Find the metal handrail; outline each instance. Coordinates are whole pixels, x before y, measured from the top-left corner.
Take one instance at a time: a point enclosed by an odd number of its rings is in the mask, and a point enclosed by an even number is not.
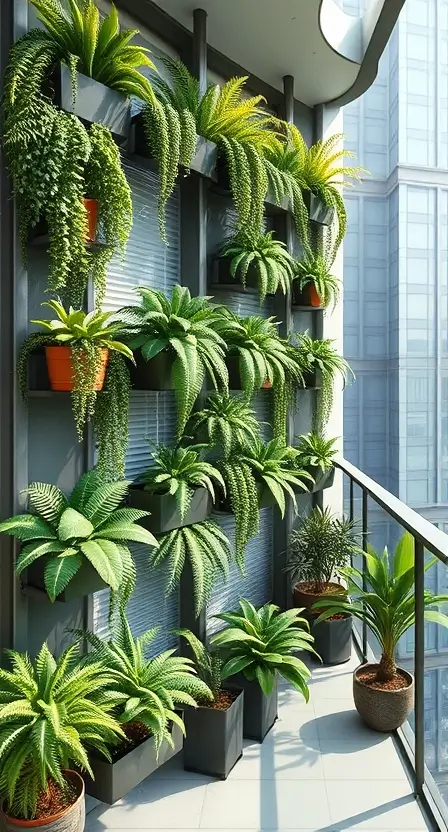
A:
[[[415,588],[414,593],[415,617],[415,643],[414,666],[415,688],[414,752],[412,762],[415,794],[433,814],[428,795],[441,811],[446,826],[448,827],[446,807],[440,807],[440,802],[425,774],[427,770],[425,764],[424,691],[425,657],[424,586],[425,564],[425,548],[444,564],[448,566],[448,536],[345,459],[337,457],[335,464],[349,479],[349,519],[354,520],[354,484],[358,485],[362,493],[362,507],[361,511],[362,529],[362,549],[367,552],[368,526],[368,500],[369,496],[392,518],[414,537]],[[367,662],[368,652],[368,635],[367,624],[365,619],[362,623],[362,650],[363,660]],[[363,559],[362,571],[364,589],[366,584],[365,559]]]

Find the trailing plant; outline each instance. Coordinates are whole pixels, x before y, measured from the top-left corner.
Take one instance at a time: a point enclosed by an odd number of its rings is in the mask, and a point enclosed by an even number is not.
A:
[[[218,460],[217,464],[223,476],[231,509],[235,517],[235,559],[243,575],[245,570],[244,563],[245,549],[248,542],[251,538],[258,534],[259,524],[259,511],[258,507],[259,499],[256,483],[251,467],[243,456],[241,450],[236,450],[228,459]]]
[[[338,450],[334,446],[338,439],[328,439],[314,432],[311,432],[297,437],[298,442],[296,446],[297,452],[296,462],[306,468],[320,468],[323,473],[333,467],[333,460]]]
[[[294,125],[283,123],[284,137],[276,139],[265,151],[266,167],[270,190],[279,206],[284,198],[288,199],[295,222],[296,230],[306,257],[312,256],[308,224],[309,220],[308,212],[303,197],[303,192],[306,187],[304,172],[307,150],[307,146],[299,130]]]
[[[169,58],[163,58],[162,62],[170,77],[169,83],[157,75],[153,82],[159,105],[149,103],[144,110],[143,119],[148,144],[159,165],[161,180],[159,203],[159,223],[162,236],[165,240],[164,216],[167,201],[173,190],[180,162],[188,170],[195,152],[198,135],[217,144],[220,152],[227,162],[231,189],[241,227],[261,228],[268,183],[263,153],[263,149],[273,144],[276,121],[258,106],[266,100],[261,96],[246,98],[243,91],[248,77],[232,78],[221,88],[217,85],[210,85],[205,93],[201,94],[199,81],[191,75],[183,63]]]
[[[67,303],[77,306],[82,304],[89,277],[93,274],[99,295],[104,291],[105,264],[117,248],[125,244],[131,226],[130,193],[121,166],[120,157],[109,131],[100,125],[95,125],[88,131],[76,116],[59,110],[48,96],[51,72],[59,60],[66,60],[75,79],[78,60],[76,46],[60,21],[59,4],[43,0],[35,1],[43,20],[47,13],[49,22],[47,30],[35,29],[29,31],[12,46],[6,71],[3,97],[4,113],[4,144],[18,210],[20,236],[25,257],[27,249],[29,229],[41,221],[48,225],[50,263],[47,290],[60,294]],[[86,251],[87,214],[84,204],[88,182],[93,187],[99,198],[99,216],[103,223],[104,241],[108,248]],[[116,35],[113,47],[115,57],[107,55],[109,41],[101,43],[104,57],[113,81],[114,68],[122,74],[136,71],[132,63],[136,53],[123,53],[121,63],[115,60],[128,36]],[[71,7],[77,32],[85,19],[73,0]],[[110,36],[112,31],[106,28],[103,37]],[[62,39],[65,45],[62,51],[58,38]],[[108,207],[107,200],[113,200],[113,206]],[[116,214],[112,216],[112,208],[118,208]]]
[[[222,613],[215,617],[225,622],[228,626],[211,637],[211,644],[223,652],[227,659],[222,670],[222,679],[242,672],[249,681],[257,681],[265,695],[269,696],[274,687],[277,672],[284,678],[309,701],[309,692],[307,680],[312,676],[304,662],[292,654],[304,650],[315,653],[312,645],[314,640],[309,631],[309,626],[305,619],[301,618],[297,609],[280,612],[280,608],[272,604],[267,604],[257,609],[246,599],[241,599],[239,603],[242,612],[232,612]]]
[[[254,410],[250,408],[244,395],[231,396],[227,393],[213,393],[207,398],[205,409],[192,413],[187,429],[193,433],[199,433],[202,429],[206,431],[206,438],[212,450],[219,450],[224,459],[228,459],[232,453],[257,440],[259,436],[260,425]]]
[[[226,308],[223,312],[222,326],[220,331],[227,344],[227,356],[237,356],[239,360],[239,369],[242,389],[249,401],[255,392],[269,382],[273,387],[274,405],[273,430],[275,438],[286,438],[286,419],[287,407],[292,395],[294,386],[303,383],[302,370],[296,358],[296,353],[287,340],[280,338],[278,331],[279,323],[272,317],[266,318],[259,316],[240,317]]]
[[[159,538],[159,545],[157,551],[150,554],[152,566],[156,567],[165,561],[167,572],[166,595],[168,595],[178,587],[180,579],[187,561],[192,571],[195,612],[197,618],[210,596],[214,583],[219,576],[226,579],[231,558],[231,550],[229,540],[216,523],[211,521],[206,521],[186,527],[176,529]]]
[[[111,481],[123,479],[125,475],[125,460],[129,439],[129,419],[131,386],[129,368],[123,356],[113,350],[109,357],[103,389],[96,394],[93,423],[97,449],[97,468],[107,481]]]
[[[295,279],[298,283],[300,292],[304,292],[307,286],[314,286],[314,287],[323,307],[326,308],[331,305],[334,309],[339,299],[340,291],[340,280],[329,272],[332,264],[328,262],[328,258],[323,254],[317,253],[312,253],[309,257],[305,256],[300,260],[296,261],[295,268]]]
[[[133,361],[133,352],[119,338],[123,326],[118,320],[110,321],[114,313],[95,311],[86,314],[83,310],[74,310],[71,306],[67,313],[59,301],[52,300],[42,304],[56,313],[57,318],[53,320],[34,320],[30,322],[44,328],[50,334],[43,338],[41,333],[31,333],[22,346],[18,362],[18,372],[22,393],[26,399],[28,384],[27,371],[29,355],[43,345],[69,346],[71,350],[71,358],[73,374],[73,385],[72,398],[74,418],[79,442],[83,437],[84,424],[94,415],[97,392],[95,388],[96,377],[102,362],[103,350],[114,351]]]
[[[352,567],[345,567],[339,570],[347,582],[346,597],[326,597],[325,610],[322,610],[323,601],[315,602],[313,609],[321,613],[317,621],[325,620],[332,615],[348,612],[361,621],[365,622],[378,641],[382,652],[380,662],[377,667],[376,678],[378,682],[388,682],[396,677],[397,671],[395,660],[396,650],[400,639],[415,623],[415,562],[414,539],[407,531],[399,541],[391,558],[386,546],[381,556],[370,545],[367,552],[363,552],[365,567],[364,584],[362,571]],[[425,609],[424,614],[426,621],[441,626],[448,627],[448,616],[433,608],[448,601],[448,594],[436,595],[425,588],[423,601]],[[431,568],[438,560],[434,557],[425,564],[425,570]]]
[[[72,767],[86,771],[93,777],[87,753],[92,749],[110,759],[108,747],[124,734],[110,712],[111,708],[105,689],[109,681],[109,671],[104,662],[98,661],[87,667],[82,665],[77,647],[71,646],[56,660],[45,642],[35,660],[31,661],[27,654],[7,650],[12,670],[0,670],[0,720],[2,727],[0,751],[0,791],[5,801],[5,810],[14,818],[29,820],[42,819],[38,813],[38,800],[45,797],[51,784],[55,784],[67,798],[68,785],[63,772]]]
[[[303,517],[298,528],[291,531],[289,542],[289,553],[287,570],[294,582],[299,581],[309,583],[313,592],[320,594],[341,573],[341,569],[350,564],[350,559],[362,551],[359,545],[359,522],[332,514],[329,507],[322,509],[317,506],[308,515]]]
[[[296,356],[303,376],[310,376],[320,372],[322,377],[322,385],[318,391],[316,406],[313,419],[313,430],[318,433],[323,432],[327,423],[332,410],[334,390],[334,381],[337,374],[341,375],[344,386],[350,373],[354,380],[354,374],[345,359],[337,353],[333,345],[335,340],[327,339],[313,339],[306,332],[297,336]]]
[[[249,271],[256,271],[259,286],[261,304],[264,300],[267,294],[274,294],[279,291],[286,295],[290,288],[294,273],[294,259],[283,242],[273,239],[274,232],[264,232],[251,228],[245,228],[240,230],[224,243],[221,252],[221,256],[231,258],[230,273],[234,278],[239,274],[244,288]]]
[[[171,378],[177,404],[177,438],[181,437],[195,401],[202,387],[207,372],[215,388],[221,387],[228,388],[228,374],[224,359],[225,355],[225,342],[218,332],[218,326],[222,317],[220,307],[210,303],[209,297],[191,297],[188,288],[177,285],[172,290],[171,299],[167,298],[161,291],[140,287],[136,290],[141,299],[141,305],[120,310],[119,315],[126,325],[131,349],[140,349],[144,361],[149,361],[165,350],[173,360]]]
[[[108,482],[94,469],[82,476],[68,498],[54,485],[34,482],[25,490],[31,511],[8,519],[0,523],[0,532],[14,536],[21,544],[21,550],[16,563],[16,571],[19,575],[40,557],[45,559],[44,577],[46,590],[52,603],[62,593],[87,559],[104,582],[126,599],[130,596],[135,584],[135,566],[127,544],[131,541],[157,548],[157,541],[149,532],[136,523],[149,512],[119,507],[127,494],[130,481]]]
[[[182,522],[187,515],[195,489],[199,487],[206,488],[215,502],[215,489],[213,479],[225,492],[225,485],[220,472],[211,464],[201,459],[201,453],[205,445],[190,445],[181,447],[177,446],[172,447],[160,446],[151,454],[154,464],[137,479],[144,484],[144,490],[157,494],[171,495],[175,496]]]
[[[213,696],[206,684],[197,675],[191,659],[175,655],[176,649],[167,650],[152,658],[147,658],[147,652],[161,627],[153,627],[136,638],[133,634],[123,608],[114,622],[111,638],[106,641],[89,631],[75,631],[80,639],[86,639],[93,649],[89,655],[88,662],[106,664],[111,678],[108,694],[111,702],[116,704],[115,712],[118,721],[128,739],[132,740],[137,726],[153,737],[157,754],[164,740],[173,748],[170,725],[175,722],[185,735],[184,722],[175,709],[186,705],[197,707],[197,700],[210,700]]]
[[[222,668],[224,663],[219,651],[208,649],[190,630],[182,628],[174,631],[175,634],[185,639],[191,650],[194,662],[198,675],[204,682],[212,693],[214,701],[217,697],[222,689]]]

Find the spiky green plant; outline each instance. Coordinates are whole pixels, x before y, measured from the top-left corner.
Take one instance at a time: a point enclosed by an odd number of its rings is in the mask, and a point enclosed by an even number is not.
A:
[[[67,313],[60,301],[52,300],[41,304],[49,307],[58,317],[53,320],[32,320],[31,323],[41,326],[48,334],[44,339],[41,333],[31,333],[22,346],[19,356],[17,369],[23,397],[27,397],[28,379],[27,372],[29,355],[38,348],[47,345],[70,347],[73,372],[73,382],[72,401],[74,418],[79,442],[83,439],[84,424],[94,415],[97,392],[95,386],[97,373],[102,361],[103,350],[114,351],[134,362],[133,353],[120,339],[122,324],[117,320],[111,321],[113,313],[109,312],[104,313],[97,310],[87,313],[82,310],[74,310],[71,306]]]
[[[213,699],[216,699],[222,688],[222,682],[221,673],[224,661],[218,651],[209,649],[188,629],[182,628],[174,631],[176,635],[184,638],[191,649],[196,669],[199,676],[205,683],[213,694]]]
[[[258,682],[264,694],[268,696],[273,690],[277,672],[291,683],[304,697],[308,703],[309,697],[307,681],[312,675],[302,660],[296,657],[294,653],[304,650],[315,653],[312,645],[315,639],[310,635],[308,622],[298,614],[302,611],[296,609],[283,612],[274,604],[266,604],[257,610],[246,598],[239,601],[242,612],[229,612],[214,616],[227,624],[226,628],[211,637],[211,644],[223,651],[227,659],[222,670],[222,677],[226,678],[242,672],[248,680]]]
[[[177,588],[184,568],[188,562],[192,572],[195,610],[197,618],[208,601],[216,579],[220,576],[226,580],[232,554],[229,540],[216,523],[211,521],[207,521],[186,527],[176,529],[159,538],[158,550],[150,554],[152,566],[156,567],[165,561],[167,572],[166,596]]]
[[[294,278],[298,283],[300,292],[303,292],[307,286],[314,286],[316,292],[320,299],[321,305],[326,308],[332,306],[334,309],[339,299],[340,293],[340,280],[335,276],[330,273],[331,264],[329,264],[325,255],[318,253],[314,253],[308,257],[304,257],[300,260],[296,261]]]
[[[304,376],[320,372],[322,376],[322,385],[319,389],[313,419],[313,430],[318,433],[324,431],[332,410],[334,390],[334,383],[336,375],[341,375],[344,386],[350,374],[354,380],[354,375],[346,360],[333,348],[334,340],[328,339],[313,339],[306,332],[297,336],[296,354],[298,363]]]
[[[260,303],[264,301],[267,294],[274,294],[279,291],[286,295],[291,286],[294,272],[294,258],[288,252],[284,243],[278,240],[273,239],[274,232],[261,232],[256,229],[248,228],[240,230],[224,243],[221,250],[221,256],[231,258],[230,271],[233,278],[240,276],[242,284],[246,287],[246,281],[250,270],[255,272],[259,283]]]
[[[207,398],[204,409],[193,413],[189,420],[188,430],[195,433],[205,428],[207,441],[214,450],[218,450],[220,454],[226,459],[234,452],[257,440],[259,436],[260,425],[254,410],[250,408],[244,395],[231,396],[227,393],[213,393]]]
[[[161,291],[140,287],[135,290],[141,298],[141,305],[120,310],[119,315],[126,325],[132,350],[140,349],[144,360],[149,361],[166,350],[173,360],[171,378],[177,404],[177,438],[181,436],[196,399],[202,387],[207,372],[215,388],[228,388],[228,374],[224,359],[225,341],[217,332],[222,315],[219,307],[210,303],[210,297],[191,297],[188,288],[177,285],[172,290],[171,299],[167,298]]]
[[[211,464],[200,458],[205,445],[190,445],[181,447],[177,446],[171,447],[159,446],[152,453],[152,458],[155,464],[138,477],[138,481],[144,483],[144,490],[153,493],[171,495],[175,496],[182,522],[189,509],[195,488],[201,487],[207,489],[215,502],[215,488],[213,480],[225,491],[225,485],[220,472]]]
[[[131,541],[157,548],[157,541],[149,532],[136,523],[149,512],[119,507],[127,494],[130,482],[126,481],[111,483],[105,482],[99,472],[93,469],[82,476],[68,499],[57,486],[37,482],[32,484],[25,490],[32,512],[15,516],[0,523],[0,532],[14,536],[21,544],[21,550],[16,563],[16,572],[20,574],[42,556],[45,562],[44,577],[46,590],[52,603],[61,594],[86,561],[90,563],[105,583],[125,599],[131,594],[135,583],[135,566],[127,544]]]
[[[297,441],[296,447],[297,451],[297,463],[306,468],[320,468],[323,473],[332,468],[334,458],[338,450],[334,446],[337,441],[337,438],[329,439],[314,432],[309,433],[296,437]]]
[[[71,646],[56,661],[45,642],[33,663],[27,655],[12,651],[7,652],[12,670],[0,670],[0,722],[2,726],[0,748],[0,791],[6,804],[5,809],[13,818],[31,820],[35,818],[39,798],[45,795],[51,780],[67,793],[67,782],[64,776],[64,770],[76,767],[93,775],[87,752],[94,749],[110,760],[108,747],[124,736],[117,722],[109,713],[111,708],[104,690],[109,685],[109,670],[103,662],[96,662],[87,667],[82,665],[77,647]]]
[[[169,83],[158,76],[153,82],[159,106],[150,103],[145,109],[143,118],[148,142],[152,152],[158,161],[161,175],[161,189],[159,199],[159,223],[163,238],[165,234],[164,219],[166,203],[174,187],[180,162],[188,169],[194,155],[198,135],[217,144],[227,163],[231,188],[241,227],[249,226],[258,230],[261,226],[268,183],[262,150],[273,143],[275,122],[260,106],[264,101],[262,96],[244,97],[244,87],[248,77],[232,78],[221,88],[217,85],[210,85],[205,93],[201,94],[199,82],[189,72],[181,61],[165,58],[162,62],[170,77]]]
[[[111,638],[106,641],[89,631],[76,631],[79,638],[86,639],[93,649],[89,656],[88,663],[103,663],[107,666],[111,679],[109,688],[111,701],[117,703],[116,716],[125,734],[132,725],[144,726],[154,738],[156,753],[164,740],[173,747],[169,723],[176,723],[185,734],[184,722],[175,709],[187,705],[197,707],[197,700],[210,700],[213,696],[206,684],[198,676],[190,659],[174,655],[177,650],[171,649],[148,659],[147,652],[161,627],[153,627],[137,638],[133,636],[125,611],[121,609],[114,623]]]
[[[299,130],[294,125],[284,124],[285,135],[282,139],[278,139],[265,149],[266,167],[270,190],[277,204],[281,205],[284,198],[288,198],[294,219],[297,233],[301,242],[305,256],[311,257],[312,255],[308,225],[309,217],[303,196],[303,192],[306,186],[304,175],[304,167],[308,148]]]
[[[266,443],[258,440],[247,447],[241,454],[241,459],[250,466],[257,486],[265,487],[270,491],[281,513],[283,519],[286,508],[286,495],[290,496],[293,502],[294,507],[297,511],[296,496],[296,490],[306,491],[308,487],[307,482],[313,482],[310,474],[298,466],[297,453],[294,448],[286,446],[282,440],[274,439]]]

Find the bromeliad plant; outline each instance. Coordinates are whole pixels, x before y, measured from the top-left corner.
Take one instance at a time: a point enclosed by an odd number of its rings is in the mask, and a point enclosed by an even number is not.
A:
[[[256,273],[260,294],[260,304],[264,301],[267,294],[274,294],[279,291],[286,295],[291,286],[294,273],[295,261],[283,242],[273,239],[274,232],[262,232],[253,228],[238,230],[229,240],[224,243],[220,255],[231,259],[230,272],[233,278],[239,276],[245,288],[248,275],[252,272]]]
[[[187,515],[195,489],[199,487],[206,488],[215,502],[215,491],[214,480],[225,492],[225,485],[221,474],[216,467],[200,458],[205,445],[196,445],[168,447],[160,446],[152,453],[154,464],[145,472],[139,476],[138,481],[144,483],[144,490],[156,494],[162,494],[175,496],[182,522]]]
[[[152,567],[156,567],[165,562],[167,571],[166,596],[178,587],[184,568],[187,562],[192,572],[195,613],[197,618],[208,600],[217,577],[227,578],[232,555],[230,543],[227,537],[216,523],[211,521],[207,521],[186,527],[176,529],[159,538],[157,551],[150,554]]]
[[[215,388],[228,388],[228,374],[224,359],[226,343],[217,330],[223,316],[220,307],[210,303],[210,297],[191,297],[188,288],[177,285],[173,288],[170,300],[162,292],[146,288],[135,289],[141,298],[141,306],[123,308],[118,314],[126,326],[132,350],[140,349],[143,359],[148,362],[165,350],[173,360],[171,377],[177,404],[177,438],[181,437],[207,372]],[[229,323],[228,330],[238,327],[237,321]]]
[[[315,603],[314,610],[321,613],[318,621],[325,620],[331,616],[349,611],[354,617],[366,623],[378,641],[382,652],[380,661],[376,668],[376,680],[380,683],[391,682],[397,675],[397,668],[395,660],[396,650],[400,639],[415,623],[415,562],[414,539],[407,531],[399,541],[391,559],[386,546],[381,556],[370,545],[363,555],[365,562],[365,589],[362,571],[348,566],[339,570],[347,582],[347,593],[345,597],[327,597],[325,602],[320,601]],[[448,616],[436,609],[437,605],[448,603],[448,595],[444,594],[437,595],[426,589],[424,593],[425,620],[440,626],[448,627]],[[437,563],[437,558],[433,558],[425,564],[426,571]]]
[[[56,661],[45,643],[33,663],[26,654],[8,651],[12,670],[0,670],[0,722],[2,726],[2,739],[0,747],[0,791],[5,801],[5,810],[14,819],[42,821],[38,808],[39,800],[45,800],[50,786],[59,788],[66,805],[70,805],[70,795],[65,770],[75,767],[94,776],[89,763],[88,752],[93,750],[110,760],[109,747],[124,736],[118,723],[110,713],[112,706],[107,695],[106,688],[110,682],[110,671],[103,661],[92,662],[89,667],[83,666],[77,647],[71,646]]]
[[[48,346],[61,346],[70,347],[73,378],[72,398],[74,418],[79,442],[83,437],[84,424],[94,415],[97,391],[96,386],[98,370],[104,360],[104,351],[109,350],[133,361],[133,353],[120,339],[122,324],[117,320],[111,321],[113,313],[96,311],[86,313],[82,310],[74,310],[71,306],[67,312],[59,301],[53,300],[41,304],[49,307],[58,317],[53,320],[32,320],[31,323],[41,326],[45,332],[31,333],[23,344],[18,361],[18,372],[22,393],[26,399],[28,383],[27,372],[29,355],[39,347]]]
[[[245,97],[244,88],[248,77],[232,78],[221,88],[217,85],[210,85],[205,93],[201,94],[199,81],[191,75],[183,63],[169,58],[164,58],[162,62],[170,77],[169,83],[157,75],[153,82],[159,106],[149,103],[144,111],[143,116],[147,140],[152,153],[158,161],[161,177],[161,187],[159,201],[159,222],[162,236],[165,237],[164,215],[167,201],[174,188],[179,163],[188,169],[196,149],[197,135],[216,143],[227,164],[232,193],[241,227],[261,228],[264,208],[264,201],[268,187],[263,150],[274,143],[276,121],[259,106],[266,100],[261,96]]]
[[[339,279],[330,273],[331,265],[324,254],[316,253],[312,253],[295,262],[295,273],[294,280],[297,281],[300,293],[312,292],[317,303],[311,305],[319,305],[325,308],[332,306],[334,308],[338,301],[340,293],[340,283]]]
[[[232,396],[227,393],[213,393],[207,399],[205,408],[192,414],[187,431],[196,434],[202,430],[206,430],[206,438],[212,450],[218,450],[224,459],[228,459],[232,453],[241,449],[252,442],[256,442],[260,434],[260,423],[256,417],[254,410],[250,408],[244,395]]]
[[[170,723],[176,723],[185,734],[184,722],[175,709],[187,705],[197,707],[197,700],[210,700],[213,696],[204,681],[198,677],[190,659],[174,655],[177,650],[171,649],[148,659],[146,654],[161,627],[153,627],[138,637],[134,638],[123,608],[114,622],[111,639],[104,641],[91,631],[75,631],[80,639],[86,639],[93,649],[89,654],[87,665],[101,663],[107,667],[111,678],[107,699],[114,704],[117,719],[129,741],[141,738],[141,728],[147,736],[153,736],[156,752],[160,750],[163,740],[173,747],[173,742],[170,731]]]
[[[354,374],[345,359],[337,353],[333,346],[334,341],[330,339],[313,339],[306,332],[297,336],[297,345],[295,349],[297,361],[303,376],[314,377],[316,373],[321,374],[322,382],[317,398],[313,421],[313,428],[315,432],[323,432],[330,416],[333,402],[335,376],[339,374],[342,378],[344,386],[350,374],[354,380]]]
[[[265,695],[269,696],[274,687],[276,674],[280,674],[298,690],[308,703],[309,693],[307,681],[312,675],[304,663],[293,654],[304,649],[315,654],[313,647],[314,638],[310,635],[308,622],[298,614],[302,611],[296,609],[283,612],[274,604],[267,604],[257,609],[247,600],[241,599],[239,603],[242,611],[222,613],[215,617],[225,622],[228,626],[211,638],[211,644],[224,653],[226,660],[222,670],[223,679],[242,672],[249,681],[257,681]]]
[[[21,543],[21,550],[16,563],[16,571],[19,575],[39,558],[45,558],[44,581],[49,598],[53,603],[64,590],[86,561],[90,563],[104,582],[125,599],[129,597],[135,585],[135,566],[127,544],[131,541],[157,548],[157,540],[146,530],[136,523],[149,512],[119,507],[127,494],[130,482],[126,481],[112,483],[105,481],[97,470],[92,470],[82,476],[68,499],[57,486],[37,482],[30,485],[24,492],[28,498],[31,512],[15,516],[0,523],[0,532],[14,536]]]

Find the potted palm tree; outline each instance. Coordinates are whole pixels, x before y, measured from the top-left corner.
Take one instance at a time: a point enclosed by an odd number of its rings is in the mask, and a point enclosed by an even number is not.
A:
[[[214,282],[228,286],[238,281],[244,290],[246,286],[257,288],[260,294],[260,304],[264,301],[267,294],[274,294],[278,291],[286,295],[290,289],[293,277],[295,261],[283,242],[273,239],[274,232],[262,232],[256,229],[245,228],[238,231],[225,241],[221,249],[220,256],[214,260]]]
[[[350,557],[360,551],[356,535],[356,522],[333,515],[328,507],[323,510],[317,507],[306,517],[302,518],[299,527],[291,532],[288,546],[289,554],[286,568],[293,582],[294,605],[304,611],[311,624],[311,631],[315,639],[315,647],[325,664],[338,664],[349,660],[351,653],[352,620],[349,607],[345,612],[335,616],[324,622],[316,623],[317,616],[313,612],[313,605],[318,600],[344,592],[344,587],[335,581],[342,569],[350,563]]]
[[[176,651],[172,649],[149,659],[145,655],[160,628],[152,628],[135,639],[132,633],[123,608],[114,623],[111,638],[106,641],[89,631],[75,631],[79,638],[86,639],[93,649],[88,657],[87,664],[100,662],[108,668],[110,679],[108,687],[110,701],[115,704],[116,717],[124,736],[110,746],[110,759],[104,759],[94,752],[91,756],[91,773],[86,778],[86,790],[93,797],[110,804],[117,801],[181,749],[185,727],[181,714],[176,710],[185,706],[196,707],[197,699],[203,701],[211,698],[211,693],[207,686],[197,675],[192,660],[174,655]]]
[[[92,470],[82,476],[68,498],[54,484],[32,483],[26,491],[32,512],[15,516],[0,523],[0,532],[14,536],[21,542],[21,550],[16,563],[16,572],[20,575],[27,569],[29,584],[46,591],[51,601],[66,601],[81,597],[109,586],[125,598],[131,594],[135,583],[135,567],[127,542],[136,542],[157,548],[157,541],[150,532],[135,523],[144,517],[147,512],[119,507],[128,493],[129,481],[107,482],[97,470]]]
[[[315,653],[307,621],[299,616],[300,610],[281,611],[274,604],[267,604],[257,610],[247,599],[240,599],[241,612],[228,612],[215,616],[228,626],[211,637],[211,645],[221,650],[225,660],[221,673],[222,679],[231,678],[244,689],[244,736],[262,742],[277,718],[278,705],[277,686],[277,674],[281,675],[299,691],[308,703],[309,693],[307,682],[311,675],[304,662],[294,654],[303,650]]]
[[[223,661],[219,652],[208,649],[190,630],[180,629],[175,632],[187,641],[192,653],[197,671],[212,693],[213,699],[199,702],[197,708],[186,707],[184,714],[186,733],[184,744],[184,769],[226,779],[232,769],[241,757],[243,752],[243,714],[244,694],[242,688],[223,682],[221,676]]]
[[[211,511],[212,503],[215,499],[214,480],[225,492],[225,485],[221,473],[211,463],[202,460],[201,455],[205,446],[197,445],[166,447],[160,446],[151,454],[155,464],[142,474],[130,488],[129,501],[132,507],[145,510],[148,514],[140,523],[154,534],[163,534],[174,529],[192,525],[204,521]]]
[[[412,674],[396,665],[395,654],[399,640],[415,623],[415,588],[414,584],[415,566],[414,539],[407,531],[399,541],[391,559],[386,547],[381,556],[371,547],[363,554],[365,561],[365,589],[361,570],[351,567],[345,567],[339,570],[347,582],[346,595],[329,596],[314,605],[314,610],[320,614],[317,622],[324,622],[334,615],[350,613],[359,620],[365,622],[380,644],[381,652],[380,662],[363,664],[355,670],[353,678],[353,690],[355,706],[364,722],[371,728],[378,731],[387,732],[395,730],[405,722],[413,707],[414,681]],[[448,595],[435,595],[428,590],[424,592],[425,620],[448,628],[448,616],[438,610],[437,605],[448,603]],[[431,568],[438,560],[434,558],[426,564],[425,569]]]
[[[15,832],[19,829],[39,828],[43,832],[83,832],[85,821],[84,781],[78,771],[93,775],[88,755],[94,750],[98,754],[109,756],[108,747],[125,736],[111,712],[113,705],[105,692],[110,681],[107,665],[100,661],[93,662],[86,668],[82,663],[77,647],[72,646],[56,660],[44,643],[33,663],[26,654],[10,651],[11,670],[0,670],[0,718],[2,726],[2,741],[0,751],[0,774],[3,802],[0,812],[1,829],[7,832]]]
[[[314,481],[313,486],[309,488],[312,494],[333,486],[335,470],[333,461],[337,451],[334,447],[337,439],[328,439],[314,432],[298,436],[296,445],[297,453],[295,464],[310,474]]]

